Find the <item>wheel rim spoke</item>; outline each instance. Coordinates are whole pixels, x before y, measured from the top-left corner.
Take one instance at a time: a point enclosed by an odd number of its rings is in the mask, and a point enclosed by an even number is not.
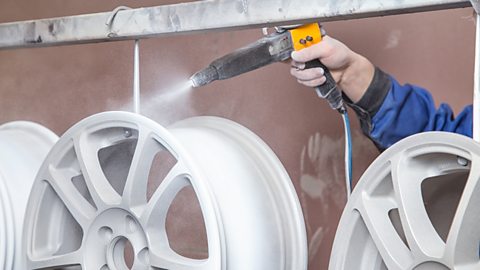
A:
[[[67,209],[72,215],[75,220],[79,223],[83,230],[86,230],[89,224],[94,217],[96,211],[92,205],[80,194],[73,184],[70,177],[67,176],[59,170],[51,166],[50,166],[48,170],[49,177],[46,180],[57,194],[59,198]]]
[[[361,202],[358,209],[376,246],[389,270],[396,270],[407,269],[413,263],[412,256],[410,252],[403,242],[388,218],[388,212],[397,206],[391,198],[374,198],[367,195],[363,194]]]
[[[403,229],[410,248],[415,257],[422,258],[426,256],[432,259],[439,259],[443,257],[445,249],[445,244],[434,227],[423,205],[423,200],[421,186],[423,180],[436,174],[428,175],[425,170],[407,169],[400,169],[406,167],[402,163],[410,159],[395,159],[390,162],[392,162],[392,174],[394,190],[397,198],[399,213]],[[415,166],[414,163],[409,166]]]
[[[449,260],[456,266],[472,264],[479,268],[480,225],[480,196],[480,157],[475,156],[472,160],[471,170],[461,199],[454,217],[447,241],[447,246],[448,250],[447,255]]]
[[[74,139],[74,146],[80,166],[82,172],[88,189],[96,206],[100,210],[112,205],[118,205],[121,201],[121,197],[113,188],[103,172],[98,159],[97,153],[98,147],[86,134],[82,134]]]
[[[146,204],[147,200],[146,194],[149,174],[155,154],[161,149],[161,145],[154,139],[150,130],[144,128],[139,130],[139,133],[137,143],[130,168],[127,178],[124,191],[123,198],[126,204],[132,207],[132,208]]]
[[[173,200],[179,191],[184,187],[190,184],[189,180],[185,178],[186,174],[186,169],[183,163],[179,160],[172,168],[152,196],[150,200],[146,206],[141,219],[147,224],[153,223],[161,225],[165,224],[166,217],[168,209]]]
[[[46,258],[38,259],[29,259],[29,264],[31,269],[55,269],[58,267],[65,267],[77,265],[80,265],[82,261],[82,253],[78,251],[61,255],[57,255]]]

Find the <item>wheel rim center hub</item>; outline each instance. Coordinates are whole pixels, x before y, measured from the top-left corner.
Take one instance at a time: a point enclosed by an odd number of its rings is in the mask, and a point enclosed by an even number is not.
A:
[[[148,269],[149,262],[148,247],[146,235],[138,220],[129,211],[119,208],[113,208],[105,211],[98,215],[93,222],[88,232],[86,246],[87,253],[89,253],[88,260],[84,261],[88,268],[106,270],[128,270],[133,268],[138,269]]]

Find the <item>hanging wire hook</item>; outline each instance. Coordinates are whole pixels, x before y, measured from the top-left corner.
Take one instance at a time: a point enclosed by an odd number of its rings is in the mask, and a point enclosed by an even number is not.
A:
[[[105,23],[105,25],[107,25],[109,29],[111,29],[115,18],[118,13],[119,12],[123,10],[129,10],[132,8],[125,6],[118,6],[113,10],[107,19]],[[109,37],[113,37],[117,35],[114,31],[110,31],[107,36]]]
[[[133,111],[138,114],[140,113],[140,78],[139,55],[139,41],[140,40],[136,39],[134,45],[134,55],[133,78]],[[119,6],[113,10],[107,19],[105,23],[109,29],[111,29],[114,21],[119,11],[125,10],[129,10],[132,8],[125,6]],[[110,31],[107,37],[113,37],[117,35],[114,31]]]

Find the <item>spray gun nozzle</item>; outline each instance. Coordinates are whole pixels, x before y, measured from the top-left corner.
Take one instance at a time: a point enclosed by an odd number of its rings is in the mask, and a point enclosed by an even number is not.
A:
[[[192,76],[191,75],[190,80],[191,82],[193,87],[198,87],[203,86],[215,80],[219,80],[219,76],[217,71],[215,67],[211,66],[208,67],[196,73]]]

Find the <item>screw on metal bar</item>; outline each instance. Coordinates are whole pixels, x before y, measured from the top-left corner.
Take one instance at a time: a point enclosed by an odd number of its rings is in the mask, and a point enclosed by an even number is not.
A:
[[[118,6],[120,7],[116,7],[111,13],[107,19],[105,23],[108,27],[110,29],[111,29],[113,22],[115,18],[118,13],[119,12],[123,10],[129,10],[132,8],[125,6]],[[107,34],[108,37],[113,37],[118,36],[116,35],[118,34],[113,31],[112,31]]]
[[[312,42],[313,41],[313,37],[311,36],[307,36],[306,39],[307,41]]]

